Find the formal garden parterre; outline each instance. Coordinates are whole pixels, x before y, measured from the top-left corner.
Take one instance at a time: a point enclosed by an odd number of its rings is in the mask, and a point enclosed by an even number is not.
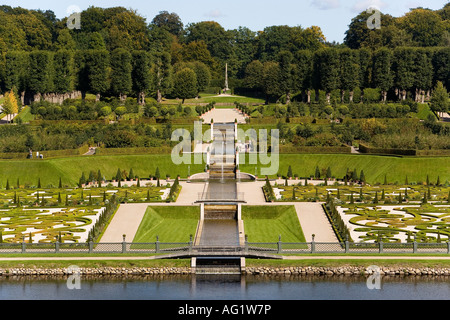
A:
[[[160,181],[147,182],[147,186],[141,187],[124,185],[120,187],[107,186],[101,187],[96,186],[76,188],[39,188],[27,189],[21,188],[4,190],[0,191],[0,224],[1,242],[10,243],[26,242],[31,243],[53,243],[57,241],[61,243],[83,243],[93,240],[99,239],[101,235],[120,203],[139,203],[166,202],[175,201],[181,189],[177,179],[170,183],[158,186]]]

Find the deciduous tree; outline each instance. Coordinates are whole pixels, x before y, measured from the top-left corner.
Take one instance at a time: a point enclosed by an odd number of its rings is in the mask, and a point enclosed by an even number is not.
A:
[[[184,104],[185,99],[190,98],[194,98],[197,94],[197,78],[195,73],[192,69],[188,68],[183,68],[185,69],[179,71],[175,74],[174,81],[173,95],[178,98],[182,99],[182,103]]]
[[[111,89],[113,93],[119,97],[121,101],[125,100],[127,95],[131,93],[132,87],[132,65],[131,61],[132,57],[130,52],[122,48],[116,48],[111,54]]]
[[[377,50],[374,54],[373,59],[373,82],[374,86],[381,89],[382,100],[386,103],[387,97],[387,93],[392,87],[394,78],[392,72],[392,60],[393,58],[392,51],[386,48],[382,48]]]

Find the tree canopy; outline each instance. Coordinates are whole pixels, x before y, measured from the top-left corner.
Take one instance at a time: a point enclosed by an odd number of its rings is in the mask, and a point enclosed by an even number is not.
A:
[[[13,88],[21,98],[32,95],[37,99],[45,93],[65,94],[75,90],[96,95],[98,100],[102,95],[135,96],[143,105],[147,96],[153,96],[159,103],[165,95],[175,95],[175,73],[187,68],[195,73],[195,94],[205,90],[217,92],[217,88],[223,85],[225,64],[228,68],[231,87],[237,91],[264,95],[268,99],[284,97],[286,102],[299,93],[310,98],[312,90],[324,90],[328,102],[332,91],[341,89],[341,100],[348,91],[352,101],[354,91],[377,88],[381,90],[382,100],[386,101],[388,93],[396,89],[398,98],[403,99],[409,94],[420,96],[436,87],[439,80],[448,91],[450,78],[450,5],[446,4],[442,9],[435,11],[423,8],[412,9],[400,18],[381,13],[381,29],[369,29],[366,22],[371,13],[363,12],[350,21],[343,44],[329,43],[319,26],[293,26],[281,25],[269,26],[260,31],[253,31],[246,27],[227,30],[214,20],[184,24],[176,12],[160,11],[150,22],[135,10],[122,7],[101,8],[92,6],[81,12],[81,30],[69,30],[66,26],[67,18],[57,19],[53,11],[31,10],[0,5],[0,90],[3,94]]]

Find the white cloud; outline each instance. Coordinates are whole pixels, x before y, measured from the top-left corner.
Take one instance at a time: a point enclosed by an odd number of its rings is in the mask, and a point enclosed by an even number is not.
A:
[[[359,13],[365,11],[369,8],[375,8],[379,10],[380,11],[389,6],[388,5],[388,4],[382,0],[361,0],[363,1],[358,1],[353,5],[352,10],[355,12]]]
[[[312,0],[312,5],[320,9],[321,10],[326,10],[335,9],[340,7],[340,1],[338,0]]]
[[[220,18],[225,16],[219,9],[215,9],[210,11],[209,12],[204,14],[204,16],[211,18]]]
[[[79,6],[75,5],[70,5],[66,10],[67,14],[70,15],[73,13],[77,13],[82,12],[82,11]]]

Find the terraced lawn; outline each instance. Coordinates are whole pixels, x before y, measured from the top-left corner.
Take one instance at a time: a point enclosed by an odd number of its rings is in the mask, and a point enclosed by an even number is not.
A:
[[[242,206],[242,218],[244,221],[245,232],[248,237],[248,242],[278,242],[280,234],[283,242],[306,242],[303,232],[298,219],[296,211],[294,206]]]
[[[142,243],[155,242],[158,235],[160,242],[181,242],[185,243],[189,242],[190,235],[195,236],[197,225],[200,218],[200,210],[198,206],[192,207],[174,207],[166,206],[156,207],[148,207],[148,208],[135,236],[133,242],[138,243]]]
[[[341,180],[345,176],[347,169],[352,170],[356,169],[359,174],[363,169],[368,184],[384,183],[385,175],[389,183],[403,183],[407,176],[410,182],[418,183],[426,181],[428,174],[430,181],[436,182],[438,175],[441,182],[450,181],[450,174],[449,157],[403,157],[405,158],[384,156],[339,154],[324,154],[320,155],[308,154],[280,154],[278,172],[282,177],[287,174],[290,165],[294,175],[296,174],[300,177],[310,177],[314,175],[317,165],[321,170],[330,167],[333,176]],[[240,171],[255,174],[255,167],[268,167],[271,165],[251,164],[240,162]]]

